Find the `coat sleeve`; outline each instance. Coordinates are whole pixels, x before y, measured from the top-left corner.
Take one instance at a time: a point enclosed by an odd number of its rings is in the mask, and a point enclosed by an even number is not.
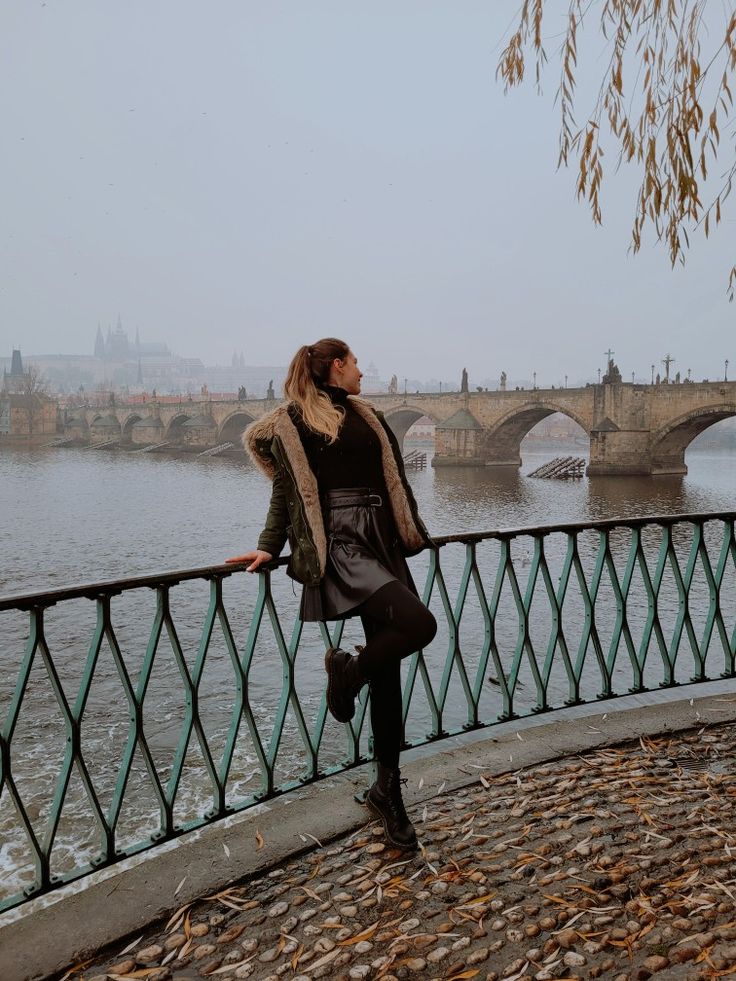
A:
[[[271,498],[264,528],[258,540],[257,549],[270,553],[275,559],[279,556],[286,542],[287,537],[288,515],[284,482],[286,478],[282,470],[278,470],[273,479]]]

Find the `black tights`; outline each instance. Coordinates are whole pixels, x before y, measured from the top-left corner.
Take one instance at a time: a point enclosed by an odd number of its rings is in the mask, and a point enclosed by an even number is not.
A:
[[[400,660],[427,646],[436,635],[437,625],[434,616],[414,593],[399,581],[392,581],[382,587],[360,606],[359,611],[367,643],[358,658],[361,671],[370,684],[371,712],[375,756],[384,767],[397,768],[403,737],[402,702]]]

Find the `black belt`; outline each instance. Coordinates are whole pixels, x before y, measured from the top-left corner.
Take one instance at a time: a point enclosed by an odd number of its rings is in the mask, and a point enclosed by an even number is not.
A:
[[[344,507],[359,506],[382,507],[384,498],[378,492],[370,488],[346,488],[344,489],[335,489],[325,492],[322,497],[323,507],[330,509]]]

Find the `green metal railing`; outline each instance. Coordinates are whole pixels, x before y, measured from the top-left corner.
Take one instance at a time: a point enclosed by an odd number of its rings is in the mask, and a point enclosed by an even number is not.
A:
[[[258,575],[258,596],[229,614],[224,591],[230,581],[252,586],[242,567],[226,565],[0,598],[0,615],[14,617],[14,634],[0,621],[0,636],[17,640],[21,649],[4,648],[0,696],[0,850],[16,855],[18,889],[0,896],[0,909],[7,909],[144,849],[371,758],[367,691],[351,724],[340,728],[328,717],[319,667],[302,677],[305,649],[341,643],[345,624],[320,625],[310,641],[291,597],[280,610],[273,582],[283,591],[283,576],[271,581],[281,559]],[[437,616],[441,628],[431,648],[407,660],[404,675],[405,746],[415,746],[535,713],[651,689],[736,676],[736,512],[601,521],[443,537],[414,562],[425,577],[423,598]],[[50,632],[47,621],[71,604],[94,605],[95,619],[86,653],[77,646],[82,624],[77,614]],[[209,596],[202,622],[193,626],[191,603],[177,613],[171,600],[191,582],[208,582]],[[117,607],[145,639],[135,657],[123,653]],[[86,820],[73,819],[70,825],[87,830],[84,843],[62,835],[71,798]],[[250,746],[249,771],[235,779],[236,759],[243,740]],[[166,642],[172,667],[163,680],[156,674]],[[162,704],[176,695],[178,719],[168,724]],[[212,705],[226,721],[215,734],[207,718]],[[150,622],[138,596],[155,595]],[[278,692],[264,714],[263,703],[269,688]],[[242,631],[230,625],[235,615],[242,619]],[[191,639],[182,643],[176,620]],[[345,737],[347,751],[334,748]],[[192,773],[199,788],[192,798]],[[117,713],[117,725],[103,725]]]

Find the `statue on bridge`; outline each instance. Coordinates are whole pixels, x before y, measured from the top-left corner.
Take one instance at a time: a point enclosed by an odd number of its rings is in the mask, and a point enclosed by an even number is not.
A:
[[[468,385],[468,373],[466,368],[463,368],[462,372],[461,381],[461,393],[468,393],[469,390]]]
[[[245,386],[241,385],[238,389],[238,396],[237,394],[238,401],[244,401],[248,399],[247,392]]]
[[[507,391],[507,373],[504,371],[502,371],[500,377],[500,383],[499,387],[500,391]]]
[[[612,358],[609,358],[608,363],[607,370],[602,379],[603,384],[620,384],[622,381],[622,376],[620,370]]]
[[[388,388],[388,394],[392,395],[396,395],[398,391],[398,379],[396,375],[397,374],[393,374],[390,381]]]
[[[267,392],[265,396],[267,400],[275,400],[275,392],[273,386],[273,378],[269,382]]]

